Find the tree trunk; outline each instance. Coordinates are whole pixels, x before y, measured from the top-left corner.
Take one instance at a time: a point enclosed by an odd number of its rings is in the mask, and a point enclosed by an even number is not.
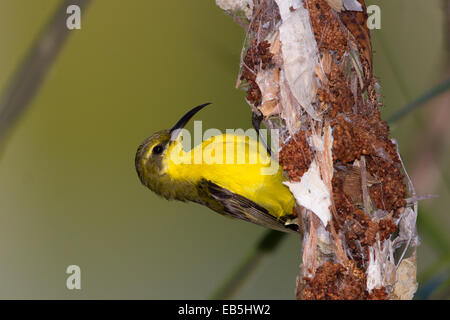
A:
[[[380,117],[380,87],[373,75],[370,33],[367,24],[367,11],[363,0],[216,0],[217,5],[231,14],[237,22],[246,28],[246,42],[243,49],[238,84],[247,86],[247,101],[257,115],[263,116],[267,128],[278,129],[281,149],[277,156],[288,180],[287,184],[297,201],[298,222],[303,231],[302,262],[296,284],[296,298],[301,299],[411,299],[417,288],[415,250],[418,240],[416,232],[417,202],[412,184],[404,168],[395,141],[389,139],[389,127]]]

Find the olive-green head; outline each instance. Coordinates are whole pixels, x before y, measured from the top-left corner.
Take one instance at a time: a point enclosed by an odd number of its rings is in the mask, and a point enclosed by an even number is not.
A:
[[[151,182],[164,174],[164,162],[168,147],[171,141],[170,130],[163,130],[155,133],[144,141],[138,148],[135,159],[135,165],[140,181],[145,185],[153,190],[150,186],[155,184]]]
[[[206,103],[192,109],[188,112],[169,130],[158,131],[148,138],[144,140],[142,144],[138,148],[135,159],[135,165],[140,181],[146,186],[158,194],[165,195],[164,189],[165,189],[169,177],[167,177],[167,163],[168,153],[171,145],[176,142],[181,130],[197,112],[210,103]]]

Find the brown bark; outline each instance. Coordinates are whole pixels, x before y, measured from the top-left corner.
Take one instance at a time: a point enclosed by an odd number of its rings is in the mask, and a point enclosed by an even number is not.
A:
[[[417,211],[417,202],[407,201],[408,195],[414,197],[415,193],[405,171],[396,145],[389,137],[389,127],[381,118],[379,110],[381,105],[377,89],[379,85],[372,72],[372,50],[364,0],[285,0],[223,1],[217,0],[218,5],[229,10],[247,24],[247,40],[241,64],[241,72],[238,83],[247,85],[247,100],[254,112],[264,116],[266,127],[279,129],[281,144],[279,159],[289,181],[288,185],[296,198],[299,209],[299,224],[304,228],[302,262],[296,290],[298,299],[411,299],[417,287],[415,279],[415,253],[406,259],[405,250],[418,244],[415,226]],[[246,12],[246,16],[236,14],[240,10]]]

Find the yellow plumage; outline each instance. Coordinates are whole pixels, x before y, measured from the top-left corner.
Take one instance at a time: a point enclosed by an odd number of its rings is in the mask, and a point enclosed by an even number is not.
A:
[[[181,137],[175,130],[181,127],[201,108],[197,107],[184,116],[171,131],[165,130],[158,132],[143,142],[136,155],[136,168],[142,183],[158,194],[170,199],[185,201],[193,201],[209,207],[213,210],[227,216],[248,221],[271,228],[283,231],[297,231],[297,224],[292,221],[295,200],[287,187],[283,184],[284,178],[282,171],[278,164],[271,159],[263,145],[248,136],[233,134],[225,134],[212,137],[190,150],[183,151]]]
[[[270,214],[278,218],[284,215],[291,215],[294,204],[294,199],[288,188],[282,184],[284,178],[281,168],[277,165],[276,174],[262,174],[262,168],[270,169],[270,159],[264,146],[248,136],[229,134],[223,134],[209,139],[187,152],[180,150],[181,158],[190,158],[187,164],[179,164],[169,158],[167,174],[176,180],[187,180],[197,183],[204,179],[211,181],[219,186],[244,197],[266,208]],[[208,163],[203,159],[201,164],[194,164],[194,155],[200,151],[204,158],[209,156],[212,151],[222,150],[221,160],[214,163]],[[180,148],[179,141],[169,148],[169,152]],[[238,164],[238,157],[242,157],[242,150],[245,156],[244,163]],[[213,153],[212,160],[218,160]],[[227,164],[227,149],[229,162],[234,162]],[[254,163],[250,163],[250,159],[254,159]]]

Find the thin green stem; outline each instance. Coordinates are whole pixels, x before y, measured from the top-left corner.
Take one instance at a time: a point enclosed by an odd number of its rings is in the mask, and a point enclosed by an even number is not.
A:
[[[39,89],[55,60],[70,32],[66,26],[67,12],[67,7],[72,4],[77,4],[83,11],[91,0],[67,0],[62,2],[55,11],[51,18],[45,25],[39,34],[15,71],[0,96],[0,138],[3,138],[8,131],[16,122],[21,115],[25,112],[33,98],[38,93]]]
[[[411,95],[402,75],[398,67],[398,64],[388,44],[386,39],[385,39],[383,31],[377,33],[377,37],[381,46],[381,48],[384,53],[394,78],[397,83],[399,90],[402,94],[406,102],[411,100]]]
[[[281,242],[285,237],[286,233],[270,230],[265,232],[259,241],[257,246],[252,249],[240,262],[227,278],[211,297],[211,299],[219,300],[232,299],[238,291],[246,282],[261,263],[264,257],[268,255],[278,247]]]
[[[446,91],[450,89],[450,77],[423,94],[415,100],[409,103],[404,106],[398,111],[388,118],[387,123],[394,123],[398,121],[427,102],[438,96]]]

